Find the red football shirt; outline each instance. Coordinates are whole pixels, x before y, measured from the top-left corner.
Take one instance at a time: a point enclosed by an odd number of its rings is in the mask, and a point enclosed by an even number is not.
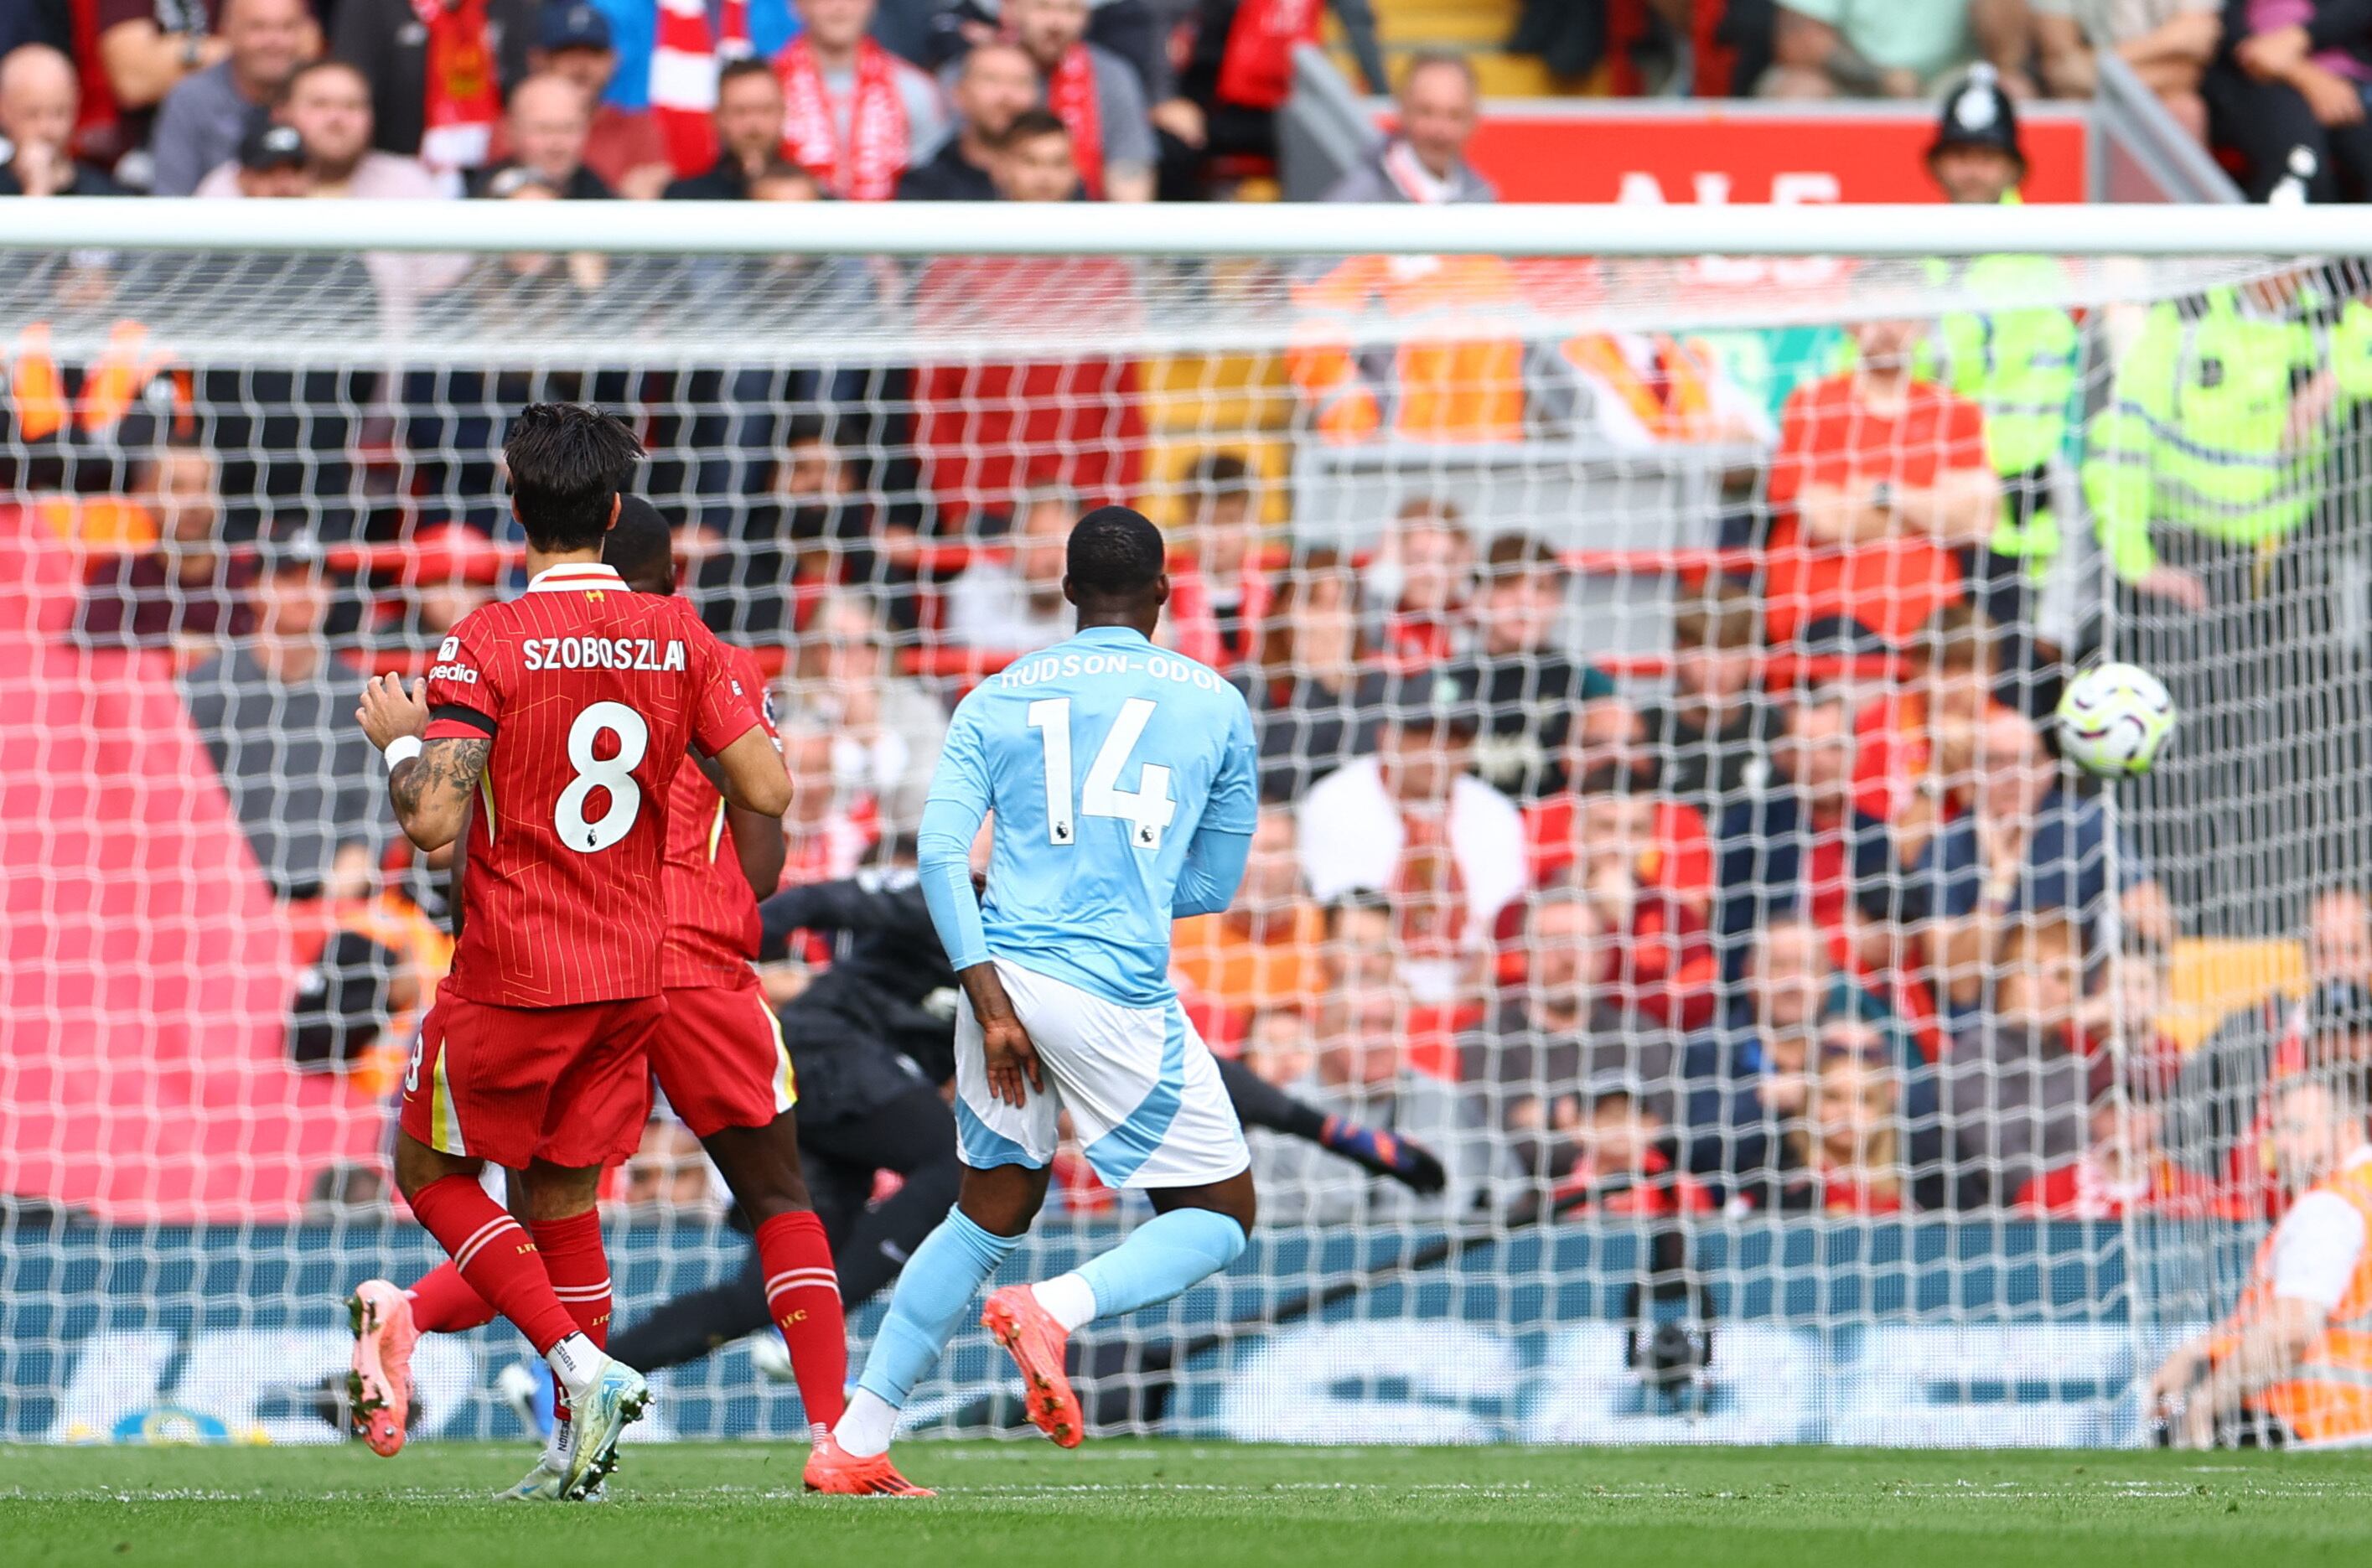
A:
[[[757,897],[742,871],[733,846],[723,797],[698,766],[680,768],[671,789],[663,877],[669,926],[662,960],[662,980],[665,987],[745,987],[756,981],[752,965],[762,935]],[[727,645],[728,668],[755,703],[761,723],[773,735],[764,679],[748,650]]]
[[[445,639],[428,679],[429,738],[494,738],[469,836],[463,930],[447,985],[461,998],[498,1006],[552,1007],[658,994],[667,916],[661,870],[671,786],[692,744],[714,755],[761,722],[717,639],[679,600],[632,593],[606,564],[556,566],[536,575],[520,598],[474,610]]]
[[[1773,461],[1768,494],[1773,505],[1789,507],[1807,485],[1844,485],[1876,478],[1902,490],[1926,490],[1944,470],[1982,467],[1985,461],[1982,416],[1977,406],[1929,383],[1913,383],[1900,415],[1879,415],[1862,406],[1850,375],[1797,387],[1784,410],[1779,451]],[[1807,540],[1791,510],[1770,534],[1765,568],[1766,627],[1773,640],[1786,640],[1807,622],[1832,616],[1850,616],[1900,645],[1939,607],[1961,597],[1958,562],[1925,536],[1914,533],[1839,548]]]

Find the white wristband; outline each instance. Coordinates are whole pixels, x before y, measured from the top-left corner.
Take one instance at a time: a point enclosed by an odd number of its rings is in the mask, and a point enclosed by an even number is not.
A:
[[[404,761],[417,758],[424,749],[421,738],[413,736],[401,736],[390,742],[383,751],[384,760],[390,771]]]

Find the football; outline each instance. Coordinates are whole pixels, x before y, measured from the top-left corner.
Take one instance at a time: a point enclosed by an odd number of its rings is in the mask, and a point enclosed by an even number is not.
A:
[[[2175,703],[2163,682],[2145,669],[2127,663],[2108,663],[2082,671],[2069,683],[2056,710],[2061,752],[2090,773],[2110,777],[2147,772],[2177,725]]]

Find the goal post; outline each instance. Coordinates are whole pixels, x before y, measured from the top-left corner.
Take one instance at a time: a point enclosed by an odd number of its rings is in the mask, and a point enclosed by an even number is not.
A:
[[[2362,525],[2372,429],[2372,222],[2352,209],[2018,208],[1163,207],[110,201],[9,203],[0,243],[0,864],[10,915],[0,1007],[0,1440],[328,1439],[346,1289],[434,1260],[384,1180],[392,1094],[447,959],[443,873],[408,854],[349,716],[366,670],[423,671],[456,620],[520,580],[499,448],[525,402],[587,400],[628,420],[648,451],[638,485],[676,528],[684,595],[768,671],[798,796],[785,830],[792,883],[897,872],[954,702],[1065,635],[1061,540],[1087,506],[1138,505],[1172,540],[1165,648],[1219,668],[1253,707],[1265,807],[1238,916],[1180,928],[1174,968],[1194,1028],[1315,1114],[1250,1132],[1264,1217],[1241,1263],[1177,1301],[1081,1336],[1096,1425],[1253,1440],[2121,1445],[2148,1440],[2142,1387],[2165,1352],[2230,1308],[2285,1191],[2270,1123],[2277,1083],[2372,1040],[2366,833],[2372,830],[2372,579]],[[738,1270],[747,1247],[690,1134],[663,1114],[605,1194],[622,1326]],[[2057,756],[2050,708],[2069,671],[2101,658],[2142,663],[2173,690],[2181,724],[2153,773],[2104,784]],[[743,1342],[664,1375],[659,1427],[678,1436],[801,1436],[805,1418]],[[499,1325],[423,1352],[424,1434],[511,1434],[496,1377],[524,1349]],[[1068,1268],[1146,1213],[1067,1151],[1017,1279]],[[858,1108],[800,993],[852,938],[805,932],[765,973],[820,1120]],[[1004,1363],[968,1334],[908,1413],[924,1433],[1010,1424]],[[948,1000],[916,953],[914,993],[884,997],[878,1061],[943,1074]],[[897,1185],[850,1168],[827,1181],[837,1237]],[[1402,1143],[1440,1159],[1438,1193],[1362,1169]]]

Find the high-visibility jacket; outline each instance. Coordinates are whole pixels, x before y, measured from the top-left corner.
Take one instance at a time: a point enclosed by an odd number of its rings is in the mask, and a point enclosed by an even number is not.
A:
[[[2111,400],[2091,420],[2083,483],[2104,549],[2119,576],[2132,582],[2157,564],[2149,529],[2154,523],[2185,528],[2232,545],[2272,549],[2307,521],[2316,503],[2328,443],[2318,430],[2293,441],[2288,433],[2295,389],[2320,370],[2327,334],[2296,312],[2276,317],[2244,309],[2235,290],[2220,287],[2199,301],[2157,305],[2115,374]]]
[[[1354,443],[1386,431],[1419,441],[1499,441],[1520,439],[1525,430],[1524,343],[1485,312],[1517,301],[1517,274],[1505,260],[1494,256],[1354,256],[1293,290],[1298,314],[1288,352],[1289,373],[1318,431],[1329,441]],[[1363,356],[1363,345],[1383,341],[1394,346]]]
[[[2262,1390],[2251,1400],[2251,1407],[2277,1417],[2301,1440],[2320,1443],[2372,1437],[2372,1244],[2360,1254],[2345,1292],[2331,1313],[2324,1331],[2284,1380]],[[2238,1345],[2239,1331],[2269,1311],[2273,1303],[2272,1260],[2278,1230],[2259,1247],[2248,1288],[2224,1331],[2211,1342],[2211,1353],[2220,1358]],[[2372,1236],[2372,1161],[2350,1164],[2311,1190],[2338,1196],[2365,1217],[2367,1236]]]
[[[1958,266],[1936,262],[1937,278],[1982,297],[2005,302],[2001,309],[1948,313],[1922,346],[1915,369],[1983,408],[1988,464],[2005,481],[2003,512],[1990,544],[1996,554],[2024,559],[2036,575],[2053,559],[2062,542],[2058,523],[2043,498],[2048,467],[2064,449],[2080,380],[2080,336],[2075,319],[2064,309],[2017,301],[2049,297],[2064,287],[2059,261],[2046,256],[2005,254],[1974,258]]]

